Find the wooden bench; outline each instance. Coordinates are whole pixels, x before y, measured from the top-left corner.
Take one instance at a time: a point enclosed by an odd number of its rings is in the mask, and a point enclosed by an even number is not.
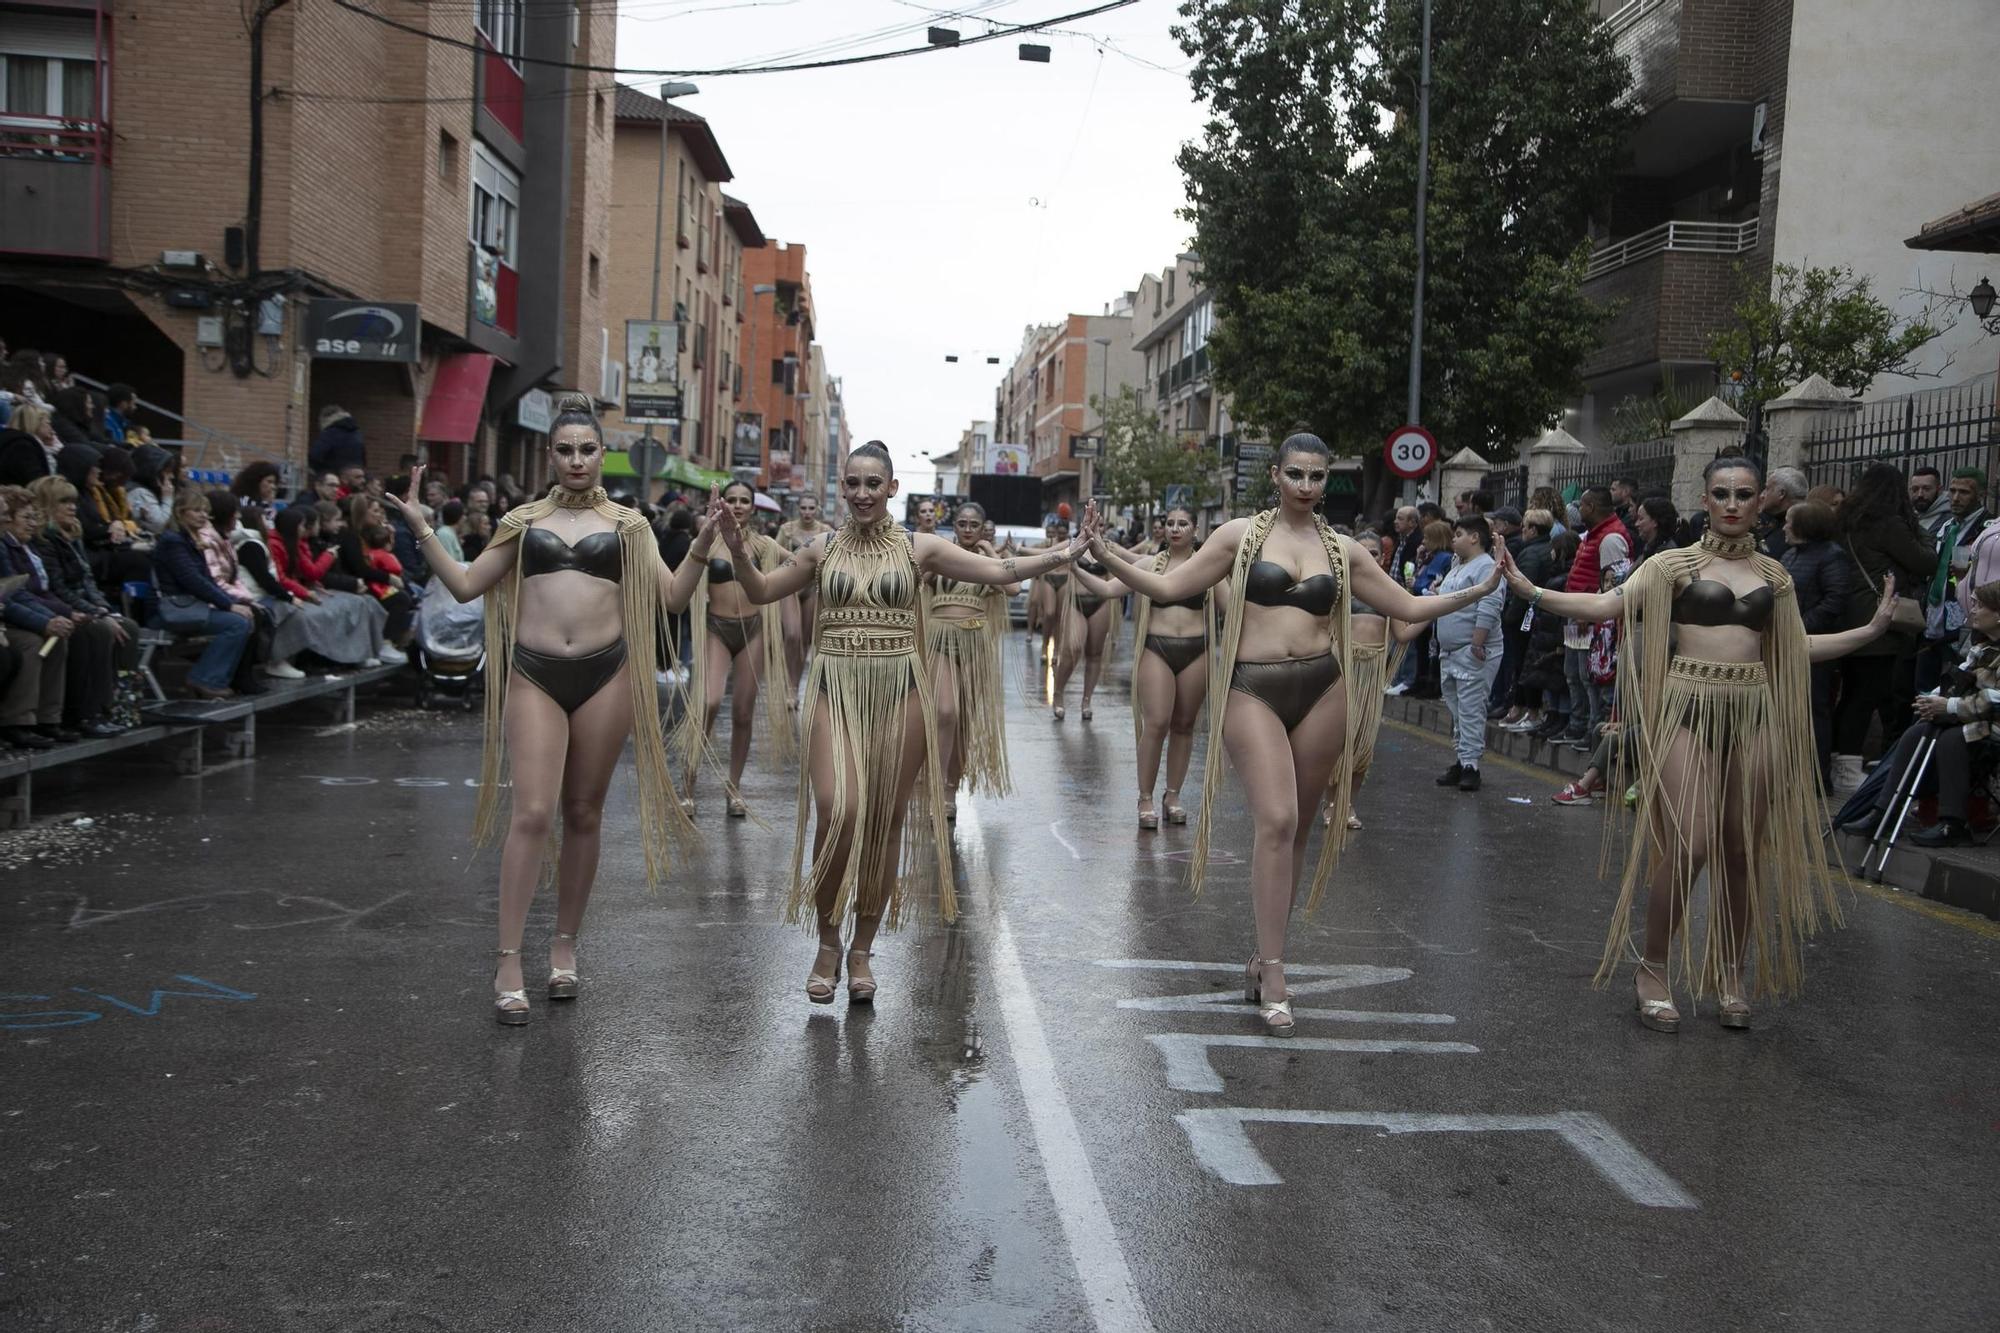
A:
[[[332,676],[315,676],[296,682],[264,678],[264,694],[223,701],[176,700],[144,706],[142,725],[115,737],[71,743],[49,750],[0,755],[0,829],[20,827],[32,820],[32,785],[34,773],[165,741],[179,742],[172,759],[177,773],[196,776],[205,770],[206,735],[210,728],[228,727],[222,738],[230,760],[254,758],[257,715],[314,699],[334,699],[340,723],[352,723],[356,716],[356,689],[392,678],[401,668],[381,665]]]

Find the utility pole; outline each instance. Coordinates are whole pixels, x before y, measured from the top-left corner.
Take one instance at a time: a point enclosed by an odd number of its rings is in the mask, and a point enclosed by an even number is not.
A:
[[[1090,340],[1099,348],[1100,364],[1100,391],[1097,429],[1099,458],[1105,446],[1106,409],[1108,405],[1108,364],[1113,338],[1099,335]],[[1083,509],[1094,496],[1094,479],[1096,459],[1089,458],[1081,460],[1079,480],[1081,496],[1078,508],[1078,520],[1080,524]]]
[[[1416,268],[1407,401],[1407,424],[1420,424],[1424,298],[1426,270],[1425,232],[1427,200],[1431,30],[1432,26],[1432,0],[1423,0],[1418,99],[1419,154],[1417,168],[1417,192],[1414,234],[1416,257]],[[1418,483],[1415,479],[1404,481],[1403,498],[1405,503],[1415,501]]]

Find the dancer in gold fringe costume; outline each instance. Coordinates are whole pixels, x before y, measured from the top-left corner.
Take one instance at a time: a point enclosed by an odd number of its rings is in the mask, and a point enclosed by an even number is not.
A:
[[[1354,642],[1352,700],[1356,713],[1356,735],[1352,766],[1351,796],[1357,796],[1371,766],[1383,718],[1383,692],[1402,661],[1409,640],[1397,637],[1404,626],[1391,620],[1357,599],[1352,609],[1351,620]],[[1363,825],[1350,807],[1345,822],[1349,831],[1359,831]],[[1411,638],[1422,632],[1420,625],[1406,627]],[[1329,805],[1328,820],[1333,812]]]
[[[1211,651],[1216,639],[1216,592],[1211,587],[1178,602],[1157,604],[1140,592],[1136,598],[1132,702],[1137,743],[1138,821],[1141,830],[1158,829],[1161,813],[1173,824],[1186,824],[1188,815],[1179,798],[1190,765],[1194,731],[1209,690]],[[1135,564],[1162,576],[1195,557],[1193,512],[1177,505],[1164,515],[1161,551],[1150,556],[1108,545],[1114,570]],[[1166,756],[1166,786],[1159,811],[1154,810],[1154,786],[1158,782],[1163,748]]]
[[[1636,744],[1620,748],[1614,792],[1637,780],[1636,831],[1626,852],[1618,902],[1596,982],[1605,984],[1630,946],[1630,916],[1642,884],[1647,897],[1644,946],[1635,975],[1636,1013],[1644,1027],[1677,1032],[1672,952],[1680,945],[1679,979],[1698,998],[1714,991],[1723,1028],[1750,1026],[1749,994],[1795,994],[1800,984],[1803,939],[1839,916],[1821,834],[1824,816],[1811,716],[1809,664],[1843,656],[1883,634],[1893,610],[1893,576],[1872,621],[1853,630],[1808,636],[1785,567],[1760,553],[1754,537],[1762,487],[1761,469],[1747,458],[1720,458],[1704,470],[1705,532],[1697,546],[1658,553],[1643,562],[1622,586],[1600,594],[1539,590],[1501,555],[1510,587],[1537,609],[1589,623],[1623,617],[1619,687],[1621,712],[1638,726]],[[1694,940],[1689,899],[1704,869],[1711,881],[1704,938]],[[1743,976],[1753,947],[1758,967],[1754,989]],[[1636,774],[1622,772],[1636,750]]]
[[[799,684],[802,678],[806,656],[812,646],[810,638],[816,609],[814,591],[808,586],[787,608],[785,623],[789,708],[796,710]],[[797,500],[797,516],[781,525],[777,535],[778,544],[788,552],[795,552],[830,530],[830,526],[820,520],[820,501],[816,494],[804,494]]]
[[[574,946],[596,876],[603,802],[629,732],[634,737],[641,839],[648,882],[657,885],[667,874],[674,851],[692,842],[693,830],[673,798],[654,687],[658,616],[686,607],[700,563],[690,559],[677,574],[667,570],[647,520],[634,510],[609,502],[602,487],[603,438],[589,397],[569,393],[551,424],[549,457],[558,482],[547,497],[509,510],[483,552],[468,567],[447,555],[417,505],[424,468],[413,468],[408,498],[390,497],[403,512],[442,589],[462,603],[485,596],[486,732],[474,838],[483,845],[498,831],[501,789],[511,783],[511,803],[500,867],[497,1017],[505,1025],[525,1024],[530,1016],[519,958],[526,915],[558,829],[556,938],[551,947],[550,1000],[574,998],[579,991]]]
[[[1254,829],[1250,884],[1258,947],[1246,971],[1246,991],[1271,1035],[1292,1036],[1296,1028],[1283,973],[1283,946],[1316,808],[1332,780],[1336,816],[1310,883],[1309,910],[1322,897],[1347,828],[1356,714],[1345,681],[1352,677],[1351,598],[1358,598],[1398,619],[1423,623],[1468,605],[1498,585],[1498,570],[1487,584],[1442,597],[1416,598],[1393,582],[1358,545],[1334,532],[1315,512],[1326,487],[1331,452],[1316,436],[1298,433],[1279,446],[1271,471],[1279,506],[1219,528],[1191,559],[1162,575],[1132,564],[1122,568],[1122,582],[1159,603],[1182,601],[1228,578],[1230,607],[1215,664],[1217,682],[1226,682],[1227,698],[1211,708],[1206,774],[1189,879],[1199,893],[1209,857],[1211,824],[1225,751],[1244,785]]]
[[[855,919],[846,959],[850,1002],[870,1003],[877,989],[869,958],[879,926],[895,927],[912,900],[950,920],[956,915],[944,819],[942,774],[920,579],[931,574],[965,583],[1004,584],[1058,568],[1074,558],[1083,538],[1060,551],[1000,560],[970,551],[932,534],[907,534],[889,517],[889,502],[898,490],[887,448],[872,440],[849,453],[841,484],[849,516],[834,532],[800,550],[769,575],[738,559],[739,579],[753,602],[768,604],[815,583],[820,596],[815,652],[807,677],[802,719],[808,758],[802,770],[788,920],[815,924],[821,948],[805,988],[812,1003],[831,1003],[842,966],[842,931],[849,914]],[[745,535],[725,506],[712,503],[709,515],[733,550],[742,552]],[[916,822],[906,830],[906,814],[920,774],[926,778]],[[810,860],[804,856],[808,813],[815,817]]]
[[[747,562],[766,572],[775,569],[786,553],[774,539],[753,532],[746,537],[746,555],[732,559],[718,554],[703,561],[693,599],[690,706],[676,733],[676,747],[683,759],[686,782],[684,807],[692,813],[695,780],[719,709],[726,679],[731,685],[732,715],[726,806],[729,817],[744,817],[748,811],[739,791],[752,740],[760,691],[766,703],[767,756],[778,764],[795,759],[798,751],[785,685],[787,680],[780,604],[757,606],[744,594],[737,570]],[[738,480],[723,488],[720,499],[745,532],[755,512],[755,489]]]
[[[946,820],[955,822],[957,795],[962,780],[976,792],[1004,796],[1011,791],[1004,730],[1006,691],[1001,667],[1009,600],[1020,584],[994,585],[959,581],[944,575],[929,575],[925,579],[929,596],[927,642],[933,666],[940,750],[945,762]],[[970,501],[958,509],[953,533],[961,549],[991,556],[985,541],[985,510]]]

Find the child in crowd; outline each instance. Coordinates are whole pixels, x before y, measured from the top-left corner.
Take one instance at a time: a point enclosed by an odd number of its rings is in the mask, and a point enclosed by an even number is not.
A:
[[[402,564],[393,553],[393,532],[384,525],[367,529],[362,535],[370,568],[385,577],[386,583],[375,585],[376,596],[385,600],[404,587]]]

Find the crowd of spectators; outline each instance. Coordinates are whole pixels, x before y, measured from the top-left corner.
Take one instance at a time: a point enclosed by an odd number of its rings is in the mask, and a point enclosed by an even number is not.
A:
[[[1914,723],[1947,723],[1969,741],[1986,741],[1987,719],[2000,711],[2000,689],[1982,695],[1982,682],[2000,677],[2000,529],[1988,509],[1988,478],[1976,467],[1900,469],[1879,462],[1865,467],[1849,489],[1813,485],[1797,467],[1772,469],[1761,498],[1759,548],[1787,567],[1807,633],[1830,633],[1866,622],[1887,574],[1922,612],[1863,650],[1812,668],[1812,723],[1823,776],[1837,797],[1862,785],[1866,753],[1910,754],[1914,739],[1896,748]],[[1462,779],[1481,750],[1487,714],[1500,727],[1592,755],[1585,774],[1553,796],[1562,805],[1602,799],[1625,730],[1618,710],[1619,623],[1583,624],[1533,612],[1525,599],[1509,594],[1497,611],[1500,656],[1469,671],[1473,631],[1447,627],[1453,616],[1417,638],[1388,692],[1446,699],[1455,719],[1455,765],[1439,784],[1478,788]],[[1539,488],[1524,511],[1498,507],[1481,491],[1456,496],[1454,521],[1435,502],[1400,508],[1383,526],[1359,534],[1391,575],[1419,595],[1475,582],[1494,541],[1504,544],[1529,580],[1552,590],[1601,590],[1621,584],[1642,561],[1701,538],[1702,514],[1680,515],[1669,497],[1623,478],[1565,496]],[[1994,765],[1991,743],[1939,747],[1942,766],[1957,773],[1939,789],[1946,795],[1938,824],[1915,835],[1920,842],[1949,844],[1965,838],[1966,764]],[[1471,699],[1476,678],[1487,681],[1483,712]]]

